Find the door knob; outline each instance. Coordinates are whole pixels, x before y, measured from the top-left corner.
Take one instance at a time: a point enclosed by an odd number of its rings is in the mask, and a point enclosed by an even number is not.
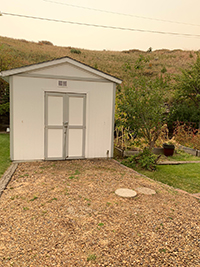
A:
[[[67,129],[68,125],[68,121],[67,121],[63,123],[64,127],[66,127]]]

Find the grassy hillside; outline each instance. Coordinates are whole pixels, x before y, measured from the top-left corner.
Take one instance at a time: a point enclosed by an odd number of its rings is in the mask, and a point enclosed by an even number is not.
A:
[[[70,47],[61,47],[55,46],[49,42],[45,41],[37,42],[29,42],[25,40],[20,40],[3,37],[0,37],[0,48],[1,70],[4,70],[40,62],[50,60],[61,57],[68,56],[86,64],[115,76],[123,80],[123,84],[130,84],[132,80],[132,75],[135,70],[135,66],[138,60],[141,55],[150,60],[148,62],[144,63],[143,70],[144,75],[151,77],[162,73],[162,75],[179,73],[181,68],[186,68],[195,61],[196,57],[195,51],[189,51],[175,50],[171,51],[166,49],[154,51],[150,53],[138,50],[132,49],[128,51],[95,51],[76,48],[75,50]],[[82,53],[76,54],[73,52],[78,50]]]

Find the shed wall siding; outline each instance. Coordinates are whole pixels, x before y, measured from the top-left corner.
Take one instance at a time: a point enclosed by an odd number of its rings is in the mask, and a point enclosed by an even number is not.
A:
[[[86,137],[85,158],[106,157],[108,149],[109,155],[111,157],[112,146],[113,102],[114,87],[112,82],[104,82],[68,81],[68,85],[67,88],[57,88],[57,79],[32,78],[26,77],[14,76],[13,78],[12,99],[13,124],[11,128],[13,131],[13,160],[31,160],[44,159],[44,101],[45,91],[52,92],[86,93]]]
[[[44,120],[44,110],[43,106],[44,100],[44,95],[41,89],[39,91],[40,81],[35,79],[35,80],[25,78],[25,79],[18,77],[14,76],[13,79],[13,134],[14,132],[13,139],[14,149],[13,147],[14,160],[21,160],[44,159],[44,128],[43,124]]]

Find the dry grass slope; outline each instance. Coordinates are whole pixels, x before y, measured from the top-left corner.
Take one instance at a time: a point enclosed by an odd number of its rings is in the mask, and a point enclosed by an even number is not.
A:
[[[71,52],[72,47],[63,47],[55,46],[47,41],[33,42],[29,42],[25,40],[20,40],[3,37],[0,37],[0,48],[1,70],[9,69],[40,62],[62,57],[67,56],[89,65],[100,70],[115,76],[123,80],[125,84],[131,84],[133,71],[135,71],[134,67],[138,58],[142,55],[149,58],[149,62],[146,62],[144,66],[144,74],[149,77],[158,75],[164,72],[164,74],[162,75],[179,73],[181,68],[186,68],[195,61],[197,55],[195,51],[169,50],[164,49],[155,51],[150,53],[134,49],[126,51],[95,51],[76,48],[82,53],[78,54]]]

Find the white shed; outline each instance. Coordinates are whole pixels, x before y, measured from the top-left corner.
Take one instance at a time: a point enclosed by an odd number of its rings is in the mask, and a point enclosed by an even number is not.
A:
[[[5,71],[1,71],[1,77],[8,80],[10,84],[10,152],[11,160],[23,161],[30,160],[59,160],[79,158],[88,158],[113,157],[113,144],[114,122],[115,95],[116,84],[120,84],[121,80],[93,68],[68,57],[64,57],[59,59]]]

